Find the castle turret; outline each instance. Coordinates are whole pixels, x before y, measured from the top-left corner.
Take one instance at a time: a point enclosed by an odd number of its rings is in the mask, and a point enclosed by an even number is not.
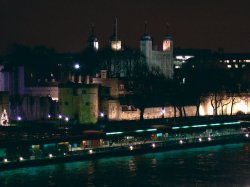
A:
[[[163,43],[162,44],[164,53],[165,52],[173,53],[173,41],[170,35],[168,34],[166,34],[163,39]]]
[[[120,51],[122,48],[122,44],[120,39],[118,39],[118,29],[117,18],[115,18],[115,26],[113,35],[110,37],[110,45],[112,49],[112,50],[116,51]]]
[[[145,25],[144,34],[142,36],[140,40],[140,48],[141,52],[145,55],[147,64],[149,64],[152,58],[152,40],[150,35],[148,34],[147,29],[147,24],[145,21]]]
[[[163,48],[161,49],[165,52],[167,52],[173,54],[173,41],[171,36],[170,35],[168,29],[169,31],[169,25],[167,25],[167,33],[164,37],[163,39],[162,46]]]
[[[92,25],[91,34],[89,37],[87,43],[88,41],[88,47],[94,49],[96,51],[98,51],[99,47],[99,43],[97,38],[95,34],[94,33],[94,25]]]

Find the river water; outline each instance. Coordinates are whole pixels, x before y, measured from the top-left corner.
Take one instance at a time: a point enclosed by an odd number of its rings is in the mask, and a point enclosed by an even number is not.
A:
[[[148,154],[115,158],[99,159],[100,160],[78,162],[55,165],[39,167],[18,169],[10,171],[0,172],[0,187],[8,187],[33,186],[37,187],[52,186],[105,186],[115,186],[113,187],[126,186],[146,187],[149,186],[168,186],[172,187],[177,186],[223,186],[227,187],[250,186],[250,144],[234,144],[201,148],[197,148],[182,150]]]

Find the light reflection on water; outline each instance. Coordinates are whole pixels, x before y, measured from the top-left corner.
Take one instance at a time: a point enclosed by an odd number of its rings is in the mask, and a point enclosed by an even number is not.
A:
[[[218,146],[166,152],[124,157],[103,159],[90,161],[70,163],[48,166],[19,169],[0,173],[0,187],[17,186],[76,186],[236,186],[250,186],[250,144],[234,144],[230,145]]]

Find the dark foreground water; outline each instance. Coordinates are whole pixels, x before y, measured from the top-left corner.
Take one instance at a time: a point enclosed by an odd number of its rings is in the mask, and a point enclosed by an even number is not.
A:
[[[7,187],[33,186],[37,187],[52,186],[60,186],[64,187],[71,186],[113,186],[117,187],[122,186],[134,186],[138,187],[145,186],[216,186],[220,187],[223,186],[229,187],[250,186],[250,144],[232,144],[228,145],[209,147],[167,152],[125,157],[103,159],[92,161],[79,162],[48,166],[19,169],[11,171],[0,172],[0,187]]]

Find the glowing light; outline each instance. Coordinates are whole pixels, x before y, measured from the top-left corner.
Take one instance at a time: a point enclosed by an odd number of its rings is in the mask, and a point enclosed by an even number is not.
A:
[[[75,64],[74,67],[75,69],[79,69],[80,67],[80,65],[79,64]]]
[[[99,46],[99,44],[96,40],[94,43],[94,49],[97,50],[98,50]]]
[[[184,61],[194,57],[195,56],[191,56],[185,55],[187,56],[176,56],[176,59],[180,60],[184,60]]]
[[[17,118],[18,121],[21,121],[22,119],[19,115]]]
[[[136,130],[134,131],[139,133],[141,132],[144,132],[144,130]]]
[[[6,109],[4,109],[2,115],[1,114],[1,118],[0,122],[1,126],[9,126],[10,124],[9,123],[9,119],[7,114]]]
[[[105,116],[104,112],[100,112],[100,117],[104,117]]]
[[[121,41],[112,41],[111,44],[111,48],[115,51],[120,51],[121,49]]]
[[[235,124],[240,124],[242,122],[226,122],[222,124],[226,125]]]
[[[124,132],[110,132],[106,133],[106,135],[111,135],[122,134]]]
[[[133,150],[133,146],[131,146],[128,148],[132,151]]]
[[[200,106],[199,110],[200,116],[204,116],[205,114],[204,107],[202,106]]]
[[[9,161],[8,160],[6,157],[4,160],[5,163]]]
[[[60,119],[62,119],[62,115],[59,114],[58,117]]]
[[[155,143],[154,144],[153,142],[152,147],[155,148]]]
[[[49,158],[52,158],[54,156],[51,154],[49,154]]]
[[[202,125],[193,125],[192,127],[196,128],[197,127],[206,127],[208,125],[204,124]]]
[[[48,118],[51,118],[51,116],[52,115],[48,114]]]
[[[213,113],[214,111],[212,106],[210,104],[208,107],[208,115],[213,115]]]
[[[69,118],[67,117],[65,117],[65,121],[68,122],[69,120]]]
[[[66,156],[66,153],[62,154],[65,156]]]
[[[23,161],[23,157],[19,157],[19,161]]]
[[[247,112],[247,106],[246,102],[245,102],[241,100],[238,104],[237,102],[234,107],[235,111],[240,112],[242,112],[246,114]]]
[[[249,134],[245,134],[245,135],[248,139],[249,135]]]
[[[212,123],[214,124],[210,124],[210,126],[220,126],[222,124],[218,123]]]
[[[178,142],[181,144],[183,144],[183,141],[181,140]]]
[[[169,40],[164,40],[163,43],[163,51],[168,52],[170,51],[171,41]]]
[[[199,138],[199,142],[202,142],[202,138]]]
[[[150,131],[157,131],[157,129],[149,129],[145,130],[149,132]]]
[[[90,149],[89,152],[89,154],[92,154],[93,152],[94,151]]]
[[[189,128],[189,126],[182,126],[182,128]]]
[[[180,127],[172,127],[172,129],[180,129]]]
[[[212,140],[211,137],[208,137],[208,141],[211,141]]]

